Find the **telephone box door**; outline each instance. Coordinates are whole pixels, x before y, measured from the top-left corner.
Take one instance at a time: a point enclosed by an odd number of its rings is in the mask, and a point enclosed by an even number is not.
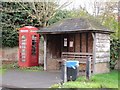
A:
[[[31,36],[31,65],[37,65],[38,63],[38,58],[39,54],[38,56],[39,52],[39,35],[38,34],[34,34],[32,35]]]

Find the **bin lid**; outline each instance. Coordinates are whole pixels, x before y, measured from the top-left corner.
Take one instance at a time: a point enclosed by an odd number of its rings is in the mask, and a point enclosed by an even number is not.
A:
[[[79,61],[75,61],[74,60],[70,61],[66,61],[66,67],[70,67],[76,69],[74,68],[79,66]]]

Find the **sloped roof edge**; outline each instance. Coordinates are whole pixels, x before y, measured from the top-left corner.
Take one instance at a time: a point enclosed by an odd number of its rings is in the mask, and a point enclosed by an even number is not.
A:
[[[109,29],[102,25],[94,19],[86,18],[72,18],[68,19],[65,19],[58,22],[48,27],[42,28],[39,30],[38,29],[38,33],[62,33],[67,32],[65,33],[70,32],[82,32],[87,31],[104,32],[110,33],[114,32],[110,30]]]

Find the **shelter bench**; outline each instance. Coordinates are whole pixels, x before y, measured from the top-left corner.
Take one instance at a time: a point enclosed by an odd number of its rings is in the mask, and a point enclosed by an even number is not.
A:
[[[71,60],[75,60],[79,61],[79,70],[80,72],[83,71],[85,72],[86,68],[86,63],[88,55],[90,58],[91,56],[91,73],[93,70],[93,54],[91,53],[86,53],[72,52],[62,52],[62,57],[61,55],[63,61],[64,60],[68,60],[66,61]]]

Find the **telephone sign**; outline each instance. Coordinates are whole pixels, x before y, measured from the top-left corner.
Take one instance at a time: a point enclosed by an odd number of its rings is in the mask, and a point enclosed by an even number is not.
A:
[[[23,67],[38,66],[39,65],[38,61],[39,57],[38,59],[39,55],[39,38],[40,36],[37,32],[38,29],[36,27],[30,26],[27,26],[20,28],[19,33],[19,63],[18,61],[19,65],[19,66]]]

